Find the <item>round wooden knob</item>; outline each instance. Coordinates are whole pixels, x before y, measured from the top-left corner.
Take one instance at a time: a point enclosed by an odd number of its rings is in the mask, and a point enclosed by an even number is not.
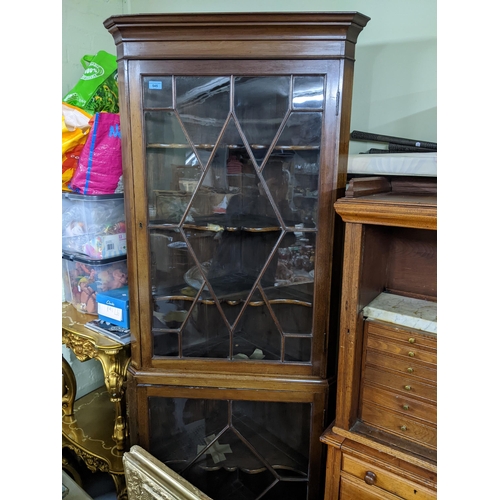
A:
[[[374,473],[375,472],[367,471],[365,475],[364,479],[367,484],[372,485],[375,483],[376,479],[376,474]]]

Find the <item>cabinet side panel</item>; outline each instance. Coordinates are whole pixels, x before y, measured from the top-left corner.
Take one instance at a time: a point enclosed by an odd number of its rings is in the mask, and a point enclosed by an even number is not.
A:
[[[120,118],[120,125],[124,195],[124,201],[126,220],[127,255],[129,298],[130,329],[132,334],[131,349],[131,366],[139,366],[141,357],[141,342],[139,338],[140,326],[139,305],[137,281],[137,270],[138,272],[135,225],[135,213],[132,150],[132,145],[130,107],[129,70],[128,61],[120,60],[118,64],[118,75]]]

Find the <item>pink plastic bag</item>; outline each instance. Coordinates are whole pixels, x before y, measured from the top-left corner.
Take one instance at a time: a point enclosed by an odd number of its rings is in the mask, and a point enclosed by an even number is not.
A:
[[[121,139],[119,114],[111,113],[96,113],[91,121],[91,129],[84,147],[80,156],[79,162],[70,184],[71,189],[76,193],[89,195],[110,194],[123,192],[121,180],[122,174]]]

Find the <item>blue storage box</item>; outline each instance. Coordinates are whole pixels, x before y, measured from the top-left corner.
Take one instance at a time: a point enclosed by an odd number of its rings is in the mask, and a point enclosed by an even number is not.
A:
[[[104,292],[97,293],[97,310],[99,319],[127,329],[129,328],[129,301],[128,286]]]

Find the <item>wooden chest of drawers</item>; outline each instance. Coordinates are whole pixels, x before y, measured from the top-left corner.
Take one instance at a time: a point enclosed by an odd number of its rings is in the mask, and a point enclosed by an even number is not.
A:
[[[361,442],[343,436],[337,433],[339,429],[329,428],[323,435],[322,439],[328,446],[327,475],[335,475],[341,479],[337,482],[327,480],[327,488],[325,494],[325,499],[358,500],[378,500],[382,499],[391,500],[436,500],[436,472],[422,464],[417,464],[407,461],[396,454],[374,449],[371,445],[367,446]]]
[[[363,366],[360,395],[360,418],[364,423],[433,449],[437,449],[437,346],[436,335],[369,319],[365,321],[364,335]]]
[[[327,445],[327,460],[325,500],[430,500],[436,498],[437,486],[437,205],[437,187],[434,179],[385,178],[381,177],[358,178],[352,177],[345,197],[335,202],[335,209],[345,223],[345,236],[340,323],[336,410],[335,422],[322,434],[321,441]]]

